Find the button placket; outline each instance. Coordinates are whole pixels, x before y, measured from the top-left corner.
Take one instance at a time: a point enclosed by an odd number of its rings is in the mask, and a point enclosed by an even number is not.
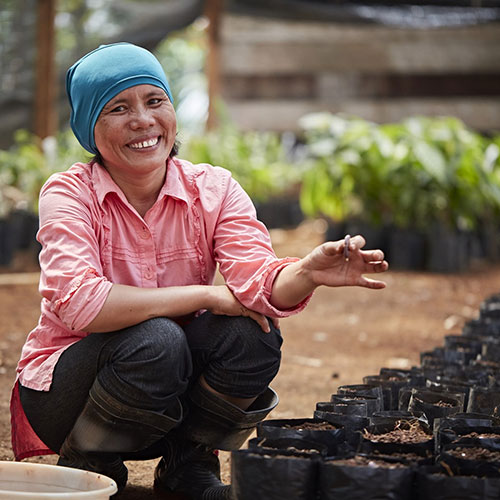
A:
[[[137,231],[140,241],[141,252],[142,270],[142,275],[144,280],[149,281],[154,280],[156,276],[156,273],[151,263],[155,261],[155,247],[153,238],[147,226],[143,225],[137,229]]]
[[[144,276],[145,279],[150,280],[153,278],[153,273],[150,267],[148,266],[145,271]]]

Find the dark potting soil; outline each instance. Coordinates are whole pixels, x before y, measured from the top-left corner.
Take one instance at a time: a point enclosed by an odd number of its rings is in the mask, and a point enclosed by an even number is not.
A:
[[[348,401],[364,400],[367,398],[364,396],[357,396],[350,394],[348,395],[341,395],[341,399]]]
[[[488,433],[484,433],[470,432],[472,433],[462,435],[461,434],[460,439],[464,438],[483,439],[500,439],[500,434]]]
[[[406,467],[407,465],[397,462],[390,462],[383,460],[379,460],[367,457],[361,456],[356,456],[347,459],[335,460],[333,463],[337,465],[358,466],[367,467],[381,467],[389,469],[393,469]]]
[[[388,443],[420,443],[429,441],[431,436],[425,432],[417,422],[406,422],[404,424],[400,421],[396,423],[396,427],[392,431],[381,434],[375,434],[371,433],[365,428],[362,435],[368,440],[373,442]]]
[[[457,458],[480,461],[489,461],[500,462],[500,452],[492,451],[485,448],[475,447],[466,447],[468,448],[456,447],[458,448],[447,450],[448,454]]]
[[[409,462],[415,462],[420,461],[424,458],[423,457],[414,453],[401,453],[381,454],[376,449],[373,453],[373,455],[379,455],[382,457],[386,457],[392,460],[399,460]]]
[[[320,422],[316,423],[312,422],[305,422],[301,424],[294,425],[286,424],[282,427],[288,429],[301,430],[335,430],[340,428],[328,422]]]
[[[257,457],[262,459],[263,458],[269,460],[277,459],[276,458],[277,456],[281,456],[281,454],[279,453],[268,454],[266,453],[261,454],[250,451],[252,452],[248,453],[248,457]],[[304,460],[304,457],[303,457],[296,455],[289,455],[283,455],[283,457],[287,460]]]
[[[293,454],[294,453],[304,455],[318,455],[321,453],[320,450],[314,449],[299,449],[293,446],[288,447],[284,450]],[[259,448],[266,450],[267,449],[276,451],[276,448],[275,448],[271,446],[266,446],[265,443],[259,446]]]
[[[452,404],[451,403],[440,400],[432,404],[434,405],[432,406],[436,406],[446,408],[450,408],[456,406]],[[415,397],[416,400],[423,404],[425,404],[425,402],[419,398],[417,397]]]

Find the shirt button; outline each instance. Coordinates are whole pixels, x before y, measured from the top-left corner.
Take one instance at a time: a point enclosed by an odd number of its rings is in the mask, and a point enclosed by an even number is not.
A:
[[[144,278],[148,280],[152,279],[153,277],[153,272],[149,269],[148,268],[144,274]]]
[[[150,234],[148,230],[146,228],[142,228],[141,233],[140,231],[139,236],[143,239],[148,239],[150,238]]]

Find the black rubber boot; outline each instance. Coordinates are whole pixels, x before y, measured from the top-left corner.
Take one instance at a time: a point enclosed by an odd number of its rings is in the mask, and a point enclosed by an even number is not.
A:
[[[263,420],[278,403],[278,396],[270,387],[255,400],[249,409],[245,411],[221,398],[198,383],[189,394],[189,414],[179,428],[170,433],[165,439],[165,452],[155,471],[155,491],[160,494],[164,492],[182,494],[184,498],[191,500],[232,500],[231,487],[220,482],[220,463],[213,449],[231,450],[238,449],[253,431],[257,423]]]
[[[183,415],[181,403],[177,399],[172,409],[167,412],[172,416],[130,407],[118,401],[104,390],[96,379],[91,389],[87,403],[61,447],[58,465],[71,467],[100,473],[112,478],[117,484],[119,493],[126,485],[128,472],[119,454],[142,450],[161,439],[181,421]]]

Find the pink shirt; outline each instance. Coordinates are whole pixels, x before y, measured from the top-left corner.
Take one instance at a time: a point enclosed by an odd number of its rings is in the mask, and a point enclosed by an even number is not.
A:
[[[129,203],[123,193],[105,169],[96,163],[73,165],[68,171],[53,175],[44,186],[40,195],[40,228],[38,238],[42,245],[40,257],[41,275],[39,288],[42,296],[41,313],[38,325],[27,337],[17,369],[19,381],[28,388],[46,391],[50,389],[54,367],[63,350],[90,333],[81,330],[93,320],[102,307],[113,283],[152,288],[213,283],[217,266],[227,285],[243,305],[268,316],[284,317],[304,309],[307,299],[296,307],[285,311],[276,309],[269,302],[274,278],[281,269],[297,259],[292,258],[278,259],[272,249],[269,235],[264,225],[256,219],[255,209],[250,199],[227,170],[204,164],[194,165],[184,160],[169,160],[165,182],[155,203],[143,219]],[[13,448],[17,459],[50,452],[34,434],[20,406],[16,383],[11,404]]]

